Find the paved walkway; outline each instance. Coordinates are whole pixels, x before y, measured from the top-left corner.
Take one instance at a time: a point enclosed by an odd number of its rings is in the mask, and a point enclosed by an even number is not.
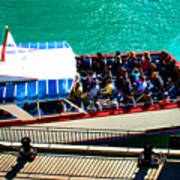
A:
[[[84,179],[88,178],[93,179],[105,178],[112,179],[134,179],[138,178],[145,179],[157,179],[164,165],[163,163],[157,168],[147,168],[143,172],[137,165],[137,158],[121,157],[113,157],[91,156],[68,155],[48,154],[39,154],[33,162],[28,162],[24,163],[15,161],[17,160],[17,156],[13,154],[0,153],[0,177],[12,178],[39,179]]]
[[[96,118],[92,118],[77,120],[68,121],[42,124],[37,124],[34,126],[40,126],[61,127],[82,128],[104,129],[110,129],[131,130],[147,130],[158,129],[163,128],[180,126],[180,109],[176,108],[176,109],[161,110],[155,111],[137,113],[109,116]]]

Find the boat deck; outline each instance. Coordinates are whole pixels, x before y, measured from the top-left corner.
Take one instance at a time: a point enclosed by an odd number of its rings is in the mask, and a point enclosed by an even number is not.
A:
[[[35,126],[40,126],[57,127],[61,127],[68,128],[66,127],[74,128],[105,129],[127,130],[133,130],[142,131],[155,130],[165,128],[170,128],[179,127],[180,125],[180,120],[179,122],[180,116],[180,109],[178,108],[174,108],[176,109],[171,109],[155,111],[144,112],[138,113],[126,114],[109,116],[94,118],[90,118],[78,120],[69,121],[55,122],[39,124],[35,124]]]

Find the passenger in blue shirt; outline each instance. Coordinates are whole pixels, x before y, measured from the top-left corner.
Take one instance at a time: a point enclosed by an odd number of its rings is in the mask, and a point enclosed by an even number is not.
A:
[[[125,60],[126,64],[125,62],[126,65],[125,65],[128,71],[132,71],[134,68],[139,66],[138,60],[135,53],[132,51],[130,51],[126,59]]]

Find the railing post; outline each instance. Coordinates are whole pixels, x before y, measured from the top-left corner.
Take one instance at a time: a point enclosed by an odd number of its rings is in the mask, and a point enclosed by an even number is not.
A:
[[[128,141],[128,145],[127,148],[129,152],[129,145],[130,147],[129,142],[129,136],[130,134],[128,129],[127,132],[127,136],[128,140],[127,143]]]
[[[170,152],[170,146],[169,143],[170,145],[169,141],[169,137],[170,135],[168,133],[168,156]]]

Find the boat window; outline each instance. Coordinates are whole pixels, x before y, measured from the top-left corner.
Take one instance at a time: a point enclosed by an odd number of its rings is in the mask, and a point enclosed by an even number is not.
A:
[[[40,102],[40,114],[43,115],[47,115],[58,114],[58,102],[56,101],[52,101],[48,102]]]
[[[58,100],[58,101],[41,102],[40,101],[39,108],[41,116],[46,115],[60,114],[63,113],[74,113],[79,111],[71,104],[69,104],[62,100]]]
[[[27,102],[29,103],[19,104],[18,105],[18,106],[27,112],[31,115],[35,117],[39,116],[38,115],[38,111],[37,104],[36,102]]]
[[[15,119],[16,117],[12,115],[6,111],[5,111],[1,109],[0,110],[0,120],[6,120],[11,119]]]

